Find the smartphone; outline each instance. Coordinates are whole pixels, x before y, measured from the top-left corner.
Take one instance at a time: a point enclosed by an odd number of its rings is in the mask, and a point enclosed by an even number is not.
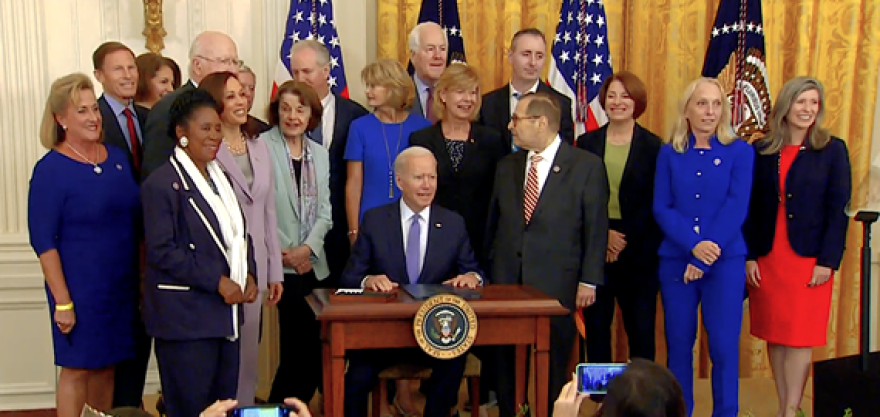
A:
[[[261,405],[257,406],[239,407],[229,411],[227,414],[228,417],[289,417],[291,413],[296,411],[293,407],[282,405]]]
[[[615,363],[611,364],[596,364],[592,363],[586,364],[582,363],[577,366],[577,371],[576,375],[579,392],[589,394],[606,394],[608,387],[613,379],[615,377],[624,371],[626,364]]]

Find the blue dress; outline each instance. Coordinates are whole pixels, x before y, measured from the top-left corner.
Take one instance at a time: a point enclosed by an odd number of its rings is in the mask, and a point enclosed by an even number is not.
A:
[[[139,299],[138,246],[136,229],[140,223],[140,207],[138,186],[132,177],[127,158],[123,151],[112,146],[106,146],[108,157],[100,166],[103,173],[96,174],[92,165],[79,162],[53,150],[38,161],[33,170],[28,197],[28,223],[31,244],[38,256],[52,249],[58,250],[65,280],[75,307],[76,323],[68,335],[62,334],[54,323],[54,298],[46,284],[56,366],[75,368],[96,369],[111,366],[135,356],[134,325],[137,319]]]
[[[394,202],[400,198],[401,194],[394,178],[393,169],[394,161],[398,154],[409,146],[409,137],[412,132],[422,129],[431,125],[429,121],[423,117],[411,114],[401,123],[389,124],[384,124],[372,113],[359,118],[352,122],[343,159],[363,162],[363,185],[360,206],[359,218],[362,219],[364,212],[372,208]]]

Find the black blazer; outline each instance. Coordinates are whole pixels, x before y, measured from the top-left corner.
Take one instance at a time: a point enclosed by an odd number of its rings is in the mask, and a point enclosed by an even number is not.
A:
[[[176,144],[176,138],[169,134],[170,112],[171,105],[178,96],[184,92],[196,89],[195,85],[190,81],[162,98],[155,103],[148,116],[145,124],[143,154],[143,161],[141,171],[141,179],[146,179],[153,171],[167,162]]]
[[[662,142],[658,136],[636,123],[634,127],[631,145],[621,181],[618,196],[622,219],[614,223],[619,227],[611,228],[626,235],[627,245],[617,262],[632,262],[633,266],[638,265],[647,269],[656,269],[658,262],[658,249],[663,236],[655,220],[651,209],[653,202],[654,179],[657,159]],[[598,129],[579,136],[576,143],[578,147],[588,151],[604,159],[608,126],[607,124]]]
[[[403,241],[400,200],[371,209],[364,213],[359,234],[342,278],[342,283],[345,287],[358,288],[367,275],[387,275],[390,280],[399,284],[409,284]],[[428,228],[427,246],[422,268],[417,283],[424,284],[440,284],[461,274],[473,272],[483,276],[474,257],[468,238],[463,219],[458,214],[433,204],[430,210],[430,217],[427,222]]]
[[[511,151],[504,146],[498,131],[471,122],[470,138],[465,144],[464,156],[456,172],[453,167],[440,123],[412,133],[409,140],[411,146],[421,146],[431,150],[437,160],[438,183],[434,203],[456,212],[463,217],[472,244],[479,260],[485,261],[483,249],[486,219],[493,186],[496,164]]]
[[[574,310],[578,283],[604,285],[605,253],[608,239],[607,224],[608,186],[603,161],[594,155],[563,142],[559,148],[529,223],[525,224],[523,213],[524,190],[528,153],[523,150],[507,156],[499,162],[496,172],[494,188],[487,223],[486,240],[490,266],[489,281],[495,284],[524,284],[532,286],[557,299],[567,308]]]
[[[123,132],[122,128],[119,124],[117,118],[103,94],[98,100],[99,109],[102,116],[102,126],[104,143],[116,146],[121,149],[126,153],[132,173],[136,183],[140,183],[141,175],[136,166],[131,150]],[[150,110],[138,105],[134,105],[136,116],[141,132],[141,153],[138,167],[143,159],[143,149],[146,142],[145,124]]]
[[[844,210],[851,197],[851,169],[846,144],[838,138],[832,138],[831,142],[822,149],[812,149],[807,142],[801,148],[787,174],[785,190],[787,225],[789,241],[794,251],[801,256],[817,258],[817,264],[834,269],[839,268],[844,250],[848,218]],[[756,155],[749,213],[744,228],[749,261],[770,253],[776,230],[777,211],[781,200],[779,182],[779,153],[768,155],[759,154],[763,144],[759,141],[755,145]]]
[[[267,131],[273,127],[268,124],[262,120],[254,116],[248,115],[245,130],[248,132],[252,132],[258,135]]]
[[[209,205],[195,187],[190,177],[181,167],[179,171],[168,161],[143,183],[141,193],[146,233],[145,246],[147,268],[145,272],[143,314],[147,332],[150,336],[171,340],[190,340],[225,337],[233,335],[232,309],[218,292],[220,277],[230,273],[228,264],[200,215],[204,216],[215,234],[221,237],[219,224]],[[248,272],[257,276],[252,241],[248,234]],[[243,318],[242,309],[239,309],[239,324]]]
[[[512,148],[513,138],[508,126],[511,119],[510,108],[510,86],[509,84],[484,95],[478,122],[483,125],[494,129],[501,133],[503,141],[509,154]],[[549,93],[556,97],[562,111],[560,129],[559,134],[563,141],[570,144],[574,144],[574,124],[572,118],[572,103],[569,98],[543,82],[539,82],[537,91]]]

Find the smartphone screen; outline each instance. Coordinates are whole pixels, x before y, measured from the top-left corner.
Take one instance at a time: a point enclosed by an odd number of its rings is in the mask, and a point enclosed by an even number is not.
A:
[[[264,405],[262,406],[242,407],[231,410],[227,413],[227,417],[288,417],[293,410],[291,407],[280,405]]]
[[[627,364],[578,364],[577,369],[578,392],[582,393],[591,394],[606,394],[609,385],[613,378],[622,373]]]

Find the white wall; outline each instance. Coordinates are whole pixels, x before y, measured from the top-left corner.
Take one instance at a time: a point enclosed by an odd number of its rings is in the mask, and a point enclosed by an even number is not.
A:
[[[0,380],[0,410],[53,408],[56,378],[51,342],[50,323],[42,277],[37,260],[28,242],[26,224],[26,198],[29,178],[34,162],[46,152],[38,145],[38,125],[51,81],[72,72],[92,73],[91,53],[103,41],[117,40],[126,44],[138,54],[146,51],[143,34],[143,2],[131,0],[0,0],[0,150],[0,279]],[[164,54],[176,60],[186,75],[188,50],[193,37],[205,30],[218,30],[229,34],[237,43],[240,58],[245,60],[259,78],[254,112],[261,116],[268,103],[272,74],[279,53],[289,1],[283,0],[164,0],[166,36]],[[360,69],[375,57],[376,45],[375,22],[375,0],[333,0],[336,21],[345,56],[346,73],[352,98],[361,102],[364,97],[359,75]],[[153,367],[148,377],[148,392],[156,391],[158,381]]]

